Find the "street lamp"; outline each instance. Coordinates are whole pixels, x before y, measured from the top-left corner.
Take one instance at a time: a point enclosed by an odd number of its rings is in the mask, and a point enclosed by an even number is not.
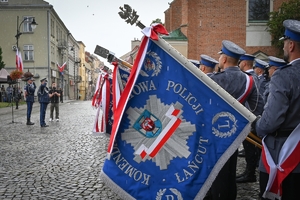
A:
[[[15,36],[17,41],[16,44],[18,49],[18,42],[19,38],[22,34],[22,32],[20,32],[20,28],[23,23],[28,20],[32,19],[32,20],[30,24],[32,29],[35,29],[38,24],[36,22],[34,17],[26,17],[22,20],[20,24],[19,23],[19,16],[17,16],[17,34]]]

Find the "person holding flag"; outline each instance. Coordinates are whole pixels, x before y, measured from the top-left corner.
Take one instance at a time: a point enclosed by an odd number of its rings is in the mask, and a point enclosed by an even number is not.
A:
[[[219,66],[222,70],[222,72],[212,75],[211,78],[241,103],[244,104],[247,102],[250,108],[257,109],[262,109],[263,107],[262,101],[259,101],[260,98],[259,91],[256,89],[253,77],[248,75],[242,72],[237,65],[240,57],[245,54],[245,51],[240,47],[234,43],[225,39],[222,43],[223,47],[219,53],[220,54],[219,61]],[[237,192],[236,185],[236,173],[237,155],[237,151],[236,151],[228,160],[220,171],[212,185],[210,191],[208,192],[207,199],[220,200],[235,200]],[[224,183],[228,183],[225,186]]]
[[[259,166],[260,176],[260,195],[263,200],[268,199],[294,200],[299,199],[300,193],[299,189],[300,183],[300,158],[299,154],[300,150],[300,106],[299,102],[300,96],[299,84],[300,80],[300,21],[288,19],[283,22],[285,29],[284,36],[279,39],[284,41],[284,60],[290,64],[276,70],[272,76],[269,86],[269,94],[261,118],[259,116],[252,124],[253,131],[256,131],[258,136],[263,137],[263,145],[262,154]]]

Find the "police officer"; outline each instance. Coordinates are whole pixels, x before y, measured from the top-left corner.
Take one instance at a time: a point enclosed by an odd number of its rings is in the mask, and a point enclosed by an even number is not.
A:
[[[265,76],[265,72],[266,68],[268,65],[268,63],[264,61],[259,59],[255,59],[254,72],[257,74],[258,78],[258,85],[259,91],[262,97],[265,90],[265,86],[269,80],[268,77]]]
[[[249,54],[245,54],[240,57],[239,66],[241,70],[252,75],[253,77],[257,77],[257,76],[253,69],[255,56]],[[242,150],[238,152],[238,156],[243,157],[245,157],[245,149],[242,149]],[[245,175],[246,171],[245,170],[242,174],[238,175],[237,174],[237,178],[241,176]]]
[[[271,158],[273,159],[274,163],[279,169],[274,171],[277,173],[285,172],[289,175],[282,181],[282,196],[281,200],[295,200],[300,198],[300,167],[299,160],[297,165],[292,165],[288,162],[286,166],[278,166],[279,156],[284,143],[287,149],[291,149],[291,143],[285,144],[285,142],[294,129],[300,124],[300,102],[299,104],[300,94],[299,86],[300,80],[300,21],[294,20],[286,20],[282,23],[285,28],[284,37],[280,38],[284,41],[284,60],[289,63],[288,65],[277,69],[272,76],[269,86],[269,95],[261,118],[252,123],[253,130],[256,130],[259,137],[264,137],[264,148],[268,150]],[[260,173],[260,195],[264,197],[261,199],[274,199],[274,196],[279,199],[280,194],[271,194],[266,190],[269,177],[269,175],[274,175],[267,172],[268,164],[263,161],[264,156],[262,155],[259,167]],[[299,143],[299,132],[296,139]],[[288,173],[288,169],[292,169],[291,173]],[[278,184],[277,179],[273,180]],[[299,152],[298,153],[297,159],[299,159]]]
[[[203,54],[201,55],[200,56],[200,70],[206,74],[207,76],[211,77],[213,75],[215,67],[216,67],[216,63],[217,65],[218,63],[219,62],[209,56]]]
[[[49,104],[50,98],[53,95],[49,94],[49,90],[47,86],[47,82],[48,82],[46,78],[44,78],[40,80],[41,82],[41,84],[38,91],[38,97],[40,105],[40,126],[42,127],[46,127],[50,126],[45,123],[45,118],[47,106]]]
[[[192,63],[198,68],[199,68],[199,64],[200,64],[198,60],[188,59],[191,63]]]
[[[256,57],[250,54],[245,54],[240,57],[239,66],[241,70],[252,75],[257,76],[253,69],[254,62],[255,58]]]
[[[286,65],[287,64],[284,60],[273,56],[269,56],[269,64],[266,68],[268,71],[269,77],[271,78],[275,71],[279,68]],[[267,99],[267,98],[269,94],[269,82],[267,82],[267,84],[265,86],[265,91],[263,95],[264,100],[266,103]]]
[[[257,147],[246,140],[243,141],[244,152],[246,163],[246,167],[245,171],[241,174],[237,175],[236,180],[237,183],[254,182],[256,182],[256,169],[258,161],[259,161],[260,151]],[[248,74],[252,76],[254,81],[255,87],[259,94],[258,87],[258,78],[256,74],[253,69],[254,59],[255,61],[255,56],[249,54],[245,54],[240,57],[240,59],[239,66],[241,70]],[[246,101],[246,106],[251,112],[257,116],[262,114],[263,111],[263,107],[261,106],[258,108],[250,108]],[[257,101],[259,101],[260,105],[263,105],[264,103],[262,98],[258,98]]]
[[[30,121],[31,117],[31,114],[34,101],[34,95],[36,87],[33,77],[28,77],[27,79],[27,83],[24,88],[24,95],[27,106],[27,121],[26,125],[34,125],[34,123]]]
[[[242,103],[245,104],[246,100],[251,108],[259,108],[264,107],[257,100],[260,96],[257,91],[253,83],[252,87],[247,87],[247,80],[253,81],[253,78],[247,74],[241,71],[237,65],[239,60],[240,56],[245,54],[245,51],[240,47],[234,43],[225,39],[222,43],[222,50],[218,53],[220,54],[219,61],[219,66],[222,70],[222,72],[213,75],[210,77],[236,99],[244,100]],[[220,171],[212,185],[209,196],[214,200],[235,200],[237,191],[236,190],[236,174],[237,154],[237,150],[228,160]]]

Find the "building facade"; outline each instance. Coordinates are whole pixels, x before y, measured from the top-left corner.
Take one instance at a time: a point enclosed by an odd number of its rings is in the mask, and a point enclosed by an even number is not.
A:
[[[36,80],[37,86],[41,83],[38,80],[45,77],[49,80],[49,86],[52,82],[56,82],[58,86],[62,88],[65,99],[78,99],[80,93],[81,81],[85,79],[86,73],[80,70],[84,64],[85,58],[85,47],[83,43],[76,40],[55,11],[52,5],[42,0],[1,0],[0,3],[0,43],[3,53],[3,60],[6,65],[5,68],[9,73],[16,69],[16,50],[18,49],[22,56],[24,72],[30,71]],[[59,70],[58,65],[62,65],[67,63],[62,74]],[[36,29],[31,28],[30,24],[34,20],[38,24]],[[25,83],[21,82],[19,86],[23,87]]]
[[[240,46],[245,49],[247,53],[257,55],[277,55],[278,51],[273,47],[271,45],[271,36],[267,31],[268,13],[277,10],[285,0],[244,0],[240,1],[234,0],[213,0],[209,1],[205,0],[173,0],[170,4],[169,8],[165,11],[165,27],[170,32],[180,28],[182,32],[188,39],[188,49],[187,58],[192,59],[199,60],[201,54],[206,54],[216,59],[218,58],[217,52],[220,51],[222,40],[230,40],[236,43]]]

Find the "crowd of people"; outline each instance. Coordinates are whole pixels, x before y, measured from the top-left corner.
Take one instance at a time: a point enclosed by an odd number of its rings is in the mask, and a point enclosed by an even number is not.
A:
[[[41,84],[36,93],[37,87],[35,83],[33,76],[25,77],[26,82],[23,91],[17,84],[9,85],[5,88],[4,85],[1,85],[0,94],[0,102],[7,102],[9,107],[15,105],[15,109],[19,109],[19,102],[23,100],[26,102],[27,108],[26,118],[27,117],[26,125],[35,125],[31,120],[31,113],[33,108],[33,104],[37,95],[38,101],[40,104],[40,127],[49,127],[45,122],[45,117],[48,103],[50,103],[50,122],[54,121],[59,122],[59,103],[63,103],[63,92],[61,88],[57,88],[55,82],[52,83],[52,87],[48,88],[47,85],[48,82],[46,78],[41,79]],[[52,117],[55,110],[55,118]]]
[[[255,58],[255,56],[248,54],[240,47],[231,41],[225,40],[222,43],[222,50],[219,52],[220,56],[218,61],[206,55],[200,55],[200,69],[253,113],[257,118],[252,124],[251,132],[262,138],[262,150],[245,140],[243,144],[245,152],[246,167],[245,171],[241,174],[236,175],[236,169],[238,150],[233,154],[220,171],[207,194],[204,200],[235,200],[237,192],[236,184],[248,182],[256,182],[257,178],[255,172],[258,165],[259,175],[260,196],[262,200],[294,200],[299,199],[300,173],[300,159],[299,155],[300,143],[300,105],[298,101],[300,97],[300,92],[298,84],[300,80],[300,21],[294,20],[285,20],[283,23],[285,30],[284,36],[280,39],[284,41],[284,58],[282,59],[273,56],[269,56],[268,62]]]
[[[16,105],[16,109],[18,109],[19,101],[22,100],[22,96],[23,92],[20,88],[19,86],[15,85],[8,85],[5,89],[4,85],[1,85],[0,96],[0,102],[7,102],[9,106],[10,105],[11,105],[13,101]]]
[[[52,87],[49,88],[47,87],[48,81],[45,77],[39,81],[41,82],[40,86],[37,91],[38,101],[40,104],[40,126],[43,127],[48,127],[49,125],[45,123],[45,118],[48,104],[50,103],[50,122],[54,121],[53,114],[55,109],[55,121],[59,123],[59,102],[63,102],[62,94],[62,90],[60,88],[56,88],[56,83],[54,82],[52,83]],[[25,95],[24,96],[27,103],[27,125],[34,125],[34,124],[31,120],[31,116],[32,108],[34,101],[34,96],[36,88],[36,86],[34,82],[35,81],[33,77],[28,77],[27,79],[27,83],[24,88]]]

